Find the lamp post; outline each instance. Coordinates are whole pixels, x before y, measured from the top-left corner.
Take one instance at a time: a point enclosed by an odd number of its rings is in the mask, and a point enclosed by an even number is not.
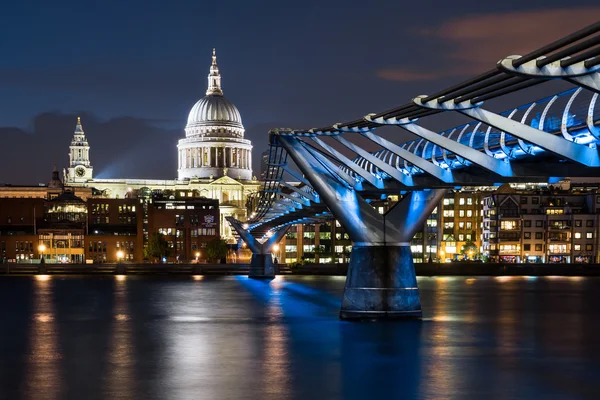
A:
[[[279,258],[278,253],[280,249],[280,248],[279,244],[275,244],[273,247],[273,253],[275,253],[275,263],[277,264],[280,257]]]
[[[200,255],[200,252],[196,252],[195,255],[196,259],[196,263],[198,263]]]
[[[40,244],[38,247],[38,251],[40,252],[40,263],[45,263],[44,256],[44,254],[43,254],[46,249],[46,246],[44,244]]]
[[[445,263],[445,257],[444,259],[445,253],[443,250],[440,250],[440,261],[441,263]]]
[[[118,250],[120,251],[117,251],[117,259],[118,263],[121,263],[121,259],[122,260],[124,256],[124,252],[122,250]]]

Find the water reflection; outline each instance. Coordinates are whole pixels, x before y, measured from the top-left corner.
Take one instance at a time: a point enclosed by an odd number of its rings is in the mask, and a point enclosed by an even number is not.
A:
[[[0,309],[1,320],[0,399],[203,399],[226,398],[261,399],[468,398],[600,398],[600,388],[595,384],[600,371],[600,310],[596,305],[600,298],[600,279],[511,277],[498,279],[490,277],[419,278],[419,284],[425,317],[423,321],[376,323],[352,323],[338,320],[344,279],[323,277],[286,277],[271,281],[254,281],[243,277],[157,280],[132,277],[102,279],[53,277],[0,279],[0,300],[9,306]]]
[[[58,346],[58,327],[55,318],[55,311],[53,301],[53,283],[48,275],[38,275],[34,281],[33,290],[33,312],[29,329],[27,335],[30,339],[30,348],[26,362],[26,374],[24,398],[34,400],[41,399],[48,400],[60,398],[61,381],[60,368],[61,353]]]
[[[114,318],[112,322],[111,336],[109,344],[107,388],[106,393],[106,398],[115,399],[128,399],[133,397],[135,386],[135,379],[133,345],[131,319],[128,306],[127,291],[127,282],[123,275],[117,275],[115,279],[113,293],[114,298],[113,307],[113,312]]]

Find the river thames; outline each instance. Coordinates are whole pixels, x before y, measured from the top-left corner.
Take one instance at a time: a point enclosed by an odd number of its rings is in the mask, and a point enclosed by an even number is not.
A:
[[[287,277],[261,282],[242,277],[194,277],[168,280],[128,277],[85,278],[53,277],[7,277],[0,279],[0,399],[359,399],[382,398],[407,399],[557,399],[600,398],[600,278],[469,277],[419,278],[424,316],[422,321],[386,322],[343,322],[338,317],[345,277]]]

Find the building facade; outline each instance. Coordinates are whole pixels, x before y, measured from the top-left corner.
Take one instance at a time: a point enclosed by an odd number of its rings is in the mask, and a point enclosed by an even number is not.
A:
[[[592,263],[599,262],[598,230],[600,213],[600,194],[595,190],[562,190],[554,188],[546,188],[518,191],[506,185],[484,199],[483,212],[483,252],[493,261],[510,263],[523,262],[568,263]]]
[[[126,197],[117,199],[93,195],[87,187],[63,187],[55,170],[50,185],[42,187],[0,187],[0,262],[39,262],[42,257],[49,263],[97,263],[121,261],[130,262],[141,262],[145,260],[144,247],[153,232],[161,233],[168,244],[169,254],[164,261],[169,262],[203,261],[206,255],[203,250],[209,241],[220,237],[219,204],[217,200],[203,197],[194,191],[130,191]]]
[[[545,184],[516,184],[497,187],[466,187],[448,192],[425,222],[422,230],[417,232],[410,243],[414,262],[446,262],[477,259],[493,262],[514,263],[600,263],[600,183],[586,183],[574,185],[565,181],[561,185],[553,186]],[[336,220],[314,225],[298,225],[290,229],[276,254],[287,263],[305,262],[312,263],[346,263],[352,247],[350,240]],[[399,199],[389,195],[387,199],[371,203],[382,214],[388,211]]]

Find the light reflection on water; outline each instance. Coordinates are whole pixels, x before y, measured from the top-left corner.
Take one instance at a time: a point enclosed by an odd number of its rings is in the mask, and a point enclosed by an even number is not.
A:
[[[234,277],[170,280],[157,280],[132,277],[94,278],[43,277],[0,278],[0,353],[0,399],[267,399],[462,398],[600,398],[596,379],[600,371],[600,314],[597,304],[600,299],[600,279],[575,277],[444,277],[418,278],[425,318],[421,321],[370,323],[345,322],[338,319],[344,280],[338,277],[281,277],[272,281]]]

